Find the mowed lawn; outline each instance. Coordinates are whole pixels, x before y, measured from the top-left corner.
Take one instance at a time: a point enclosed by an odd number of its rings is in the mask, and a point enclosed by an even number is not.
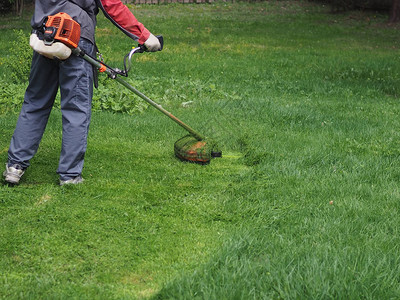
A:
[[[61,112],[54,108],[39,150],[18,187],[0,184],[0,298],[7,299],[299,299],[400,299],[400,127],[399,112],[400,78],[399,27],[386,25],[387,16],[372,12],[350,12],[331,15],[329,7],[300,1],[269,1],[260,3],[218,3],[199,5],[161,5],[132,7],[137,18],[155,34],[163,34],[166,46],[162,52],[138,54],[128,81],[200,132],[219,142],[224,156],[204,166],[180,162],[174,157],[172,144],[186,132],[155,109],[145,105],[116,83],[103,78],[96,92],[82,185],[59,187],[56,172],[61,140]],[[21,18],[2,16],[0,42],[0,160],[6,163],[8,147],[18,115],[4,99],[23,99],[24,83],[12,83],[7,62],[15,58],[16,27],[28,36],[30,10]],[[108,63],[119,67],[133,43],[99,13],[97,43]]]

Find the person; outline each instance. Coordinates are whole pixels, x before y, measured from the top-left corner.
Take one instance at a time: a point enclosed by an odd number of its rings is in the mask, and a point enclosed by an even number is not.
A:
[[[58,90],[60,88],[62,120],[62,143],[57,172],[59,176],[59,185],[70,184],[77,184],[83,182],[82,172],[87,144],[88,131],[91,115],[91,104],[93,92],[93,66],[80,57],[72,55],[65,60],[50,59],[34,51],[32,61],[28,87],[25,93],[24,100],[14,133],[11,140],[8,152],[8,159],[3,176],[8,184],[18,184],[25,171],[30,166],[30,161],[37,151],[49,117]],[[31,25],[34,31],[42,28],[44,18],[60,12],[66,13],[81,25],[81,34],[79,42],[79,47],[89,54],[95,54],[95,36],[96,16],[100,9],[110,21],[129,37],[140,44],[144,44],[148,51],[158,51],[161,46],[159,41],[143,24],[139,22],[129,9],[120,0],[36,0]]]

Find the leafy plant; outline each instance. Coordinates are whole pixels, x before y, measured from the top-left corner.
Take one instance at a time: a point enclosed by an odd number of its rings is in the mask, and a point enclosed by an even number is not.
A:
[[[122,88],[118,83],[106,77],[102,77],[99,81],[99,85],[98,89],[94,91],[92,106],[93,111],[107,111],[117,113],[125,113],[131,115],[135,113],[139,113],[145,110],[148,106],[145,102],[140,100],[135,96],[128,90],[126,88]]]
[[[7,55],[3,62],[6,72],[7,72],[6,77],[8,77],[12,83],[26,83],[28,80],[33,51],[29,45],[29,36],[21,30],[13,30],[14,35],[10,44],[10,46],[7,52]]]
[[[7,82],[0,78],[0,114],[5,113],[12,112],[16,112],[20,109],[23,99],[24,92],[26,87],[25,84],[19,84],[11,83]]]

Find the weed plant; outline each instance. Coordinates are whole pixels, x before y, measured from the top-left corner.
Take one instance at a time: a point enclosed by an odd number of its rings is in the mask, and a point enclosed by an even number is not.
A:
[[[84,185],[58,187],[56,173],[61,135],[61,113],[54,109],[39,150],[19,187],[0,186],[0,298],[163,299],[400,299],[400,206],[399,77],[400,65],[398,28],[385,25],[386,16],[367,12],[353,12],[332,15],[327,7],[300,1],[269,1],[260,3],[214,3],[210,5],[133,6],[135,14],[154,34],[164,34],[165,48],[162,52],[137,55],[129,81],[202,133],[217,140],[223,150],[223,157],[206,166],[183,163],[173,157],[173,142],[186,133],[160,113],[139,103],[136,98],[103,78],[97,94],[101,101],[93,115],[84,172]],[[100,15],[96,41],[110,65],[118,65],[133,44]],[[8,145],[17,119],[17,113],[3,113],[0,117],[0,158],[6,162]],[[2,81],[9,83],[4,65],[7,46],[14,33],[3,21],[0,41]],[[29,31],[28,16],[19,20],[4,18],[14,27]],[[136,102],[134,109],[124,104],[128,101]]]

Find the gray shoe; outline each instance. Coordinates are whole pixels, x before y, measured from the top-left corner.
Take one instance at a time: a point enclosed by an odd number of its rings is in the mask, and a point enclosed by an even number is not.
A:
[[[11,166],[8,166],[8,164],[6,164],[6,169],[3,174],[4,177],[6,182],[12,184],[18,184],[21,178],[25,171],[19,164],[15,164]]]
[[[65,180],[61,180],[60,178],[60,186],[74,184],[79,184],[83,182],[84,180],[81,175],[79,175],[71,179]]]

